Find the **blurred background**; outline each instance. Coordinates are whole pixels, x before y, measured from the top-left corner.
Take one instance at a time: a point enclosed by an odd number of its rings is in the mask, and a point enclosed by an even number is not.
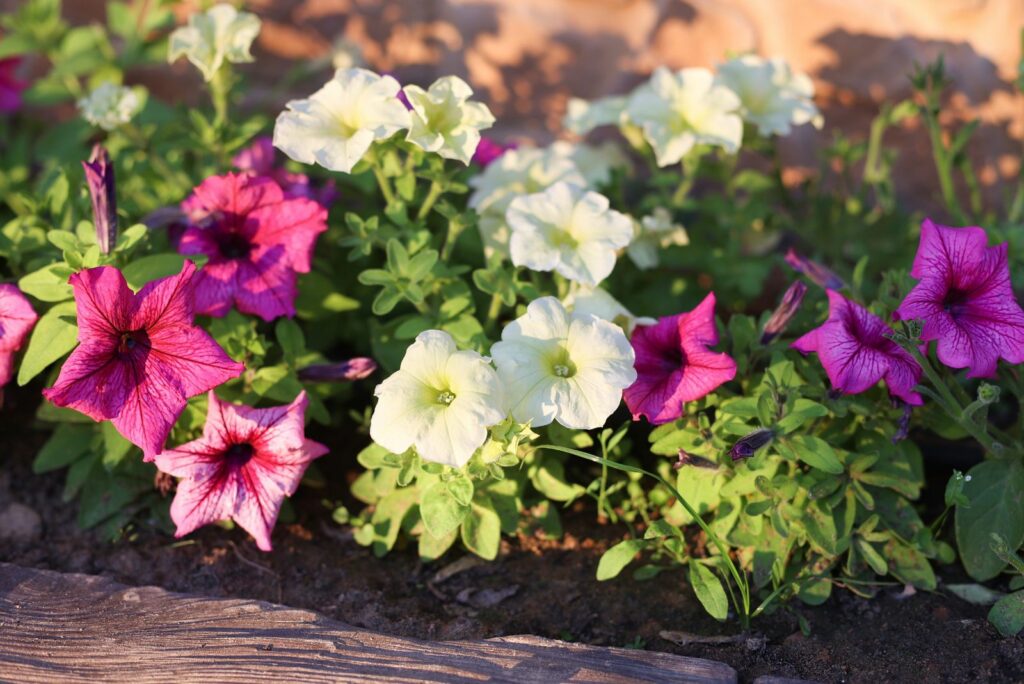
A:
[[[246,105],[274,114],[288,98],[308,94],[328,78],[334,64],[363,64],[405,82],[426,85],[438,75],[453,73],[465,78],[498,116],[495,138],[548,141],[557,136],[569,96],[591,98],[628,91],[656,67],[713,66],[732,51],[783,57],[813,77],[826,124],[822,132],[805,125],[783,141],[787,179],[796,180],[815,166],[820,146],[830,144],[837,130],[862,140],[881,103],[911,96],[908,76],[914,65],[944,55],[953,86],[947,109],[951,124],[978,116],[982,123],[972,151],[988,201],[999,202],[1020,173],[1024,120],[1024,99],[1014,85],[1021,59],[1024,0],[633,0],[248,0],[242,4],[263,19],[263,28],[253,52],[257,62],[241,67],[252,87],[245,95]],[[925,132],[912,120],[885,141],[900,151],[895,174],[899,194],[926,211],[932,205],[937,184]],[[196,70],[183,59],[175,65],[128,76],[167,101],[196,101],[204,92]],[[104,19],[105,0],[72,0],[64,2],[66,18],[77,25]],[[200,4],[185,0],[174,5],[180,22]],[[0,10],[16,9],[19,0],[0,0]]]

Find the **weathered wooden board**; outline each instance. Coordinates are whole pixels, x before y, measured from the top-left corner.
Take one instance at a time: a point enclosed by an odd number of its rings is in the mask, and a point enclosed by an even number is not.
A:
[[[173,593],[154,587],[130,588],[99,576],[63,574],[0,563],[0,680],[20,682],[68,682],[129,681],[139,684],[151,682],[359,681],[434,682],[627,682],[736,682],[736,671],[723,663],[659,653],[577,645],[529,636],[517,636],[467,642],[427,642],[357,629],[315,613],[251,600],[205,598]]]

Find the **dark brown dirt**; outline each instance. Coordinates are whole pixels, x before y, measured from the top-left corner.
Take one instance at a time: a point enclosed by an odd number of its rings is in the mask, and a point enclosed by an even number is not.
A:
[[[478,638],[525,633],[601,645],[632,646],[721,660],[736,668],[743,682],[767,674],[823,681],[1024,682],[1024,639],[1002,639],[985,620],[985,609],[939,593],[897,598],[894,588],[867,602],[838,590],[824,606],[780,611],[755,623],[756,638],[720,646],[698,645],[679,647],[658,636],[662,629],[721,635],[737,633],[736,623],[720,624],[706,616],[693,598],[681,571],[666,572],[645,583],[625,578],[600,584],[593,577],[600,553],[624,534],[620,527],[596,525],[593,510],[585,507],[565,514],[566,536],[555,543],[524,537],[505,542],[498,561],[477,564],[439,583],[431,582],[439,567],[420,564],[413,549],[401,549],[380,560],[354,542],[349,532],[331,521],[320,492],[302,491],[295,498],[296,523],[277,527],[273,553],[261,554],[243,532],[209,527],[181,543],[141,524],[132,539],[109,544],[98,533],[77,529],[75,504],[61,503],[62,474],[32,475],[29,463],[46,434],[29,428],[34,392],[8,393],[8,405],[0,415],[0,510],[13,500],[29,506],[43,516],[43,536],[29,543],[0,545],[0,561],[61,571],[102,574],[133,585],[156,585],[180,592],[261,599],[319,611],[349,624],[398,635],[441,640]],[[343,472],[355,465],[351,457],[331,455],[333,468]],[[810,636],[802,635],[795,610],[808,621]],[[314,438],[337,443],[345,440],[329,434],[313,434]],[[459,561],[459,554],[451,554],[439,566]]]

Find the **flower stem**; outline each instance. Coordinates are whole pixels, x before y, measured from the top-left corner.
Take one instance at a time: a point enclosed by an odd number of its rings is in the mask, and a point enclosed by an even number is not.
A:
[[[423,221],[427,216],[435,203],[442,193],[443,189],[440,183],[433,181],[431,185],[428,193],[416,216],[416,221]]]
[[[229,66],[226,62],[221,68],[217,70],[209,84],[211,98],[215,113],[215,126],[222,126],[228,121],[228,95],[230,88],[231,75]]]
[[[374,159],[373,171],[379,187],[387,205],[392,205],[395,201],[395,195],[389,179],[385,176],[383,170],[378,163]]]
[[[492,294],[490,303],[484,325],[484,332],[490,337],[495,332],[498,319],[503,306],[502,298],[497,294]]]

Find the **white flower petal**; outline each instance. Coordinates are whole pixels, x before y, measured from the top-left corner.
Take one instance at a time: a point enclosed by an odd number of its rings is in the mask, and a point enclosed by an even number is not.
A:
[[[261,28],[261,21],[256,15],[248,12],[239,12],[235,7],[221,2],[205,12],[190,15],[187,26],[177,28],[170,36],[168,58],[171,63],[184,56],[199,69],[206,81],[211,81],[224,62],[241,63],[252,62],[251,47]]]
[[[406,139],[427,151],[436,153],[443,157],[460,161],[468,165],[480,141],[479,131],[493,126],[494,118],[485,104],[467,101],[473,93],[471,87],[457,76],[446,76],[435,81],[426,92],[417,86],[407,86],[403,91],[413,107],[412,124]]]

